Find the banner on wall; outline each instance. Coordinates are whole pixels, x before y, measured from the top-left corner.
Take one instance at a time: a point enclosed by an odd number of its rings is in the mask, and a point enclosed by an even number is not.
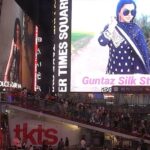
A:
[[[17,137],[19,137],[23,140],[21,141],[26,140],[28,146],[29,145],[31,144],[37,146],[41,146],[44,140],[47,140],[49,145],[56,146],[61,138],[62,138],[64,141],[66,137],[69,137],[70,143],[70,145],[77,145],[79,141],[77,140],[80,139],[80,132],[81,132],[80,128],[75,125],[70,124],[57,120],[51,120],[50,118],[43,115],[38,116],[34,114],[30,114],[14,109],[10,109],[11,113],[9,113],[9,129],[10,131],[11,145],[15,144],[13,142],[13,140]],[[70,134],[71,132],[71,136]]]

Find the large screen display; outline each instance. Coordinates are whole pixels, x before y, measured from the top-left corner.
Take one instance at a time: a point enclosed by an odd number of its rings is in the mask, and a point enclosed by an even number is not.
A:
[[[34,59],[34,25],[30,17],[26,15],[25,14],[21,8],[15,1],[6,0],[4,1],[3,1],[1,6],[0,25],[0,54],[1,52],[0,59],[0,87],[4,87],[19,88],[25,87],[29,89],[33,89],[33,79],[34,75],[33,71]]]
[[[54,8],[55,8],[54,15],[54,35],[53,60],[53,70],[54,74],[52,91],[61,92],[111,92],[113,86],[150,86],[150,75],[149,77],[150,69],[150,31],[150,10],[149,8],[150,2],[146,0],[137,0],[133,1],[129,0],[107,0],[103,1],[99,0],[74,0],[70,1],[66,0],[62,0],[58,1],[55,1]]]
[[[140,27],[135,27],[136,25],[132,23],[125,24],[123,20],[122,23],[121,25],[113,23],[112,18],[118,21],[125,10],[130,9],[129,11],[135,10],[135,6],[122,4],[124,2],[127,2],[131,0],[122,0],[122,3],[118,0],[107,0],[103,1],[97,0],[72,0],[72,4],[71,43],[71,91],[81,92],[104,92],[111,91],[111,86],[150,86],[149,66],[148,62],[150,57],[149,53],[150,45],[149,41],[150,35],[150,10],[148,7],[150,4],[150,2],[146,0],[135,0],[136,8],[136,15],[128,14],[124,14],[124,17],[127,19],[135,17],[133,21]],[[111,40],[107,35],[107,24],[111,28],[115,25],[115,29],[112,33]],[[144,37],[140,35],[143,31]],[[120,5],[117,4],[120,2]],[[144,40],[141,38],[145,38]],[[143,42],[145,39],[145,43]]]

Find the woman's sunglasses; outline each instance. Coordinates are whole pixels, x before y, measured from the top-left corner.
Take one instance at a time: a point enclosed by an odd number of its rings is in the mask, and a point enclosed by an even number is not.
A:
[[[125,16],[129,15],[130,12],[132,16],[135,16],[136,14],[136,10],[135,9],[131,10],[126,9],[123,11],[123,15]]]

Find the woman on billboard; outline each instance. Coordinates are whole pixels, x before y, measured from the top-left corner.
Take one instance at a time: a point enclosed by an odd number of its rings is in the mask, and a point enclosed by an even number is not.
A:
[[[21,57],[21,44],[22,46],[21,41],[21,27],[19,18],[16,18],[14,28],[14,37],[12,41],[12,44],[10,53],[8,61],[6,68],[5,74],[4,81],[10,81],[14,82],[21,83],[21,63],[22,65],[21,60],[22,60]]]
[[[134,1],[132,0],[119,0],[116,11],[116,18],[112,18],[111,22],[106,26],[101,34],[98,39],[100,45],[104,46],[108,45],[109,47],[109,57],[106,74],[132,74],[136,73],[143,74],[149,74],[150,72],[149,59],[149,52],[147,44],[142,31],[140,27],[136,24],[133,21],[136,15],[136,5]]]

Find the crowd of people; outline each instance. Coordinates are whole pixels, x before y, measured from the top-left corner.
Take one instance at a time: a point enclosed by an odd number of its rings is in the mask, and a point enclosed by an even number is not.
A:
[[[110,130],[122,133],[139,137],[141,137],[141,139],[150,139],[150,130],[149,128],[150,124],[150,120],[149,116],[150,112],[149,106],[145,106],[143,107],[139,106],[115,105],[116,104],[111,105],[107,105],[103,103],[91,103],[90,100],[75,100],[75,98],[67,97],[65,98],[61,96],[53,96],[49,93],[44,96],[43,95],[40,91],[33,93],[30,92],[25,88],[21,90],[20,89],[19,94],[14,93],[12,94],[6,92],[5,97],[7,102],[13,104],[35,110],[40,109],[41,112],[59,116],[64,118],[67,119],[94,126]],[[64,142],[60,140],[58,144],[58,150],[63,148]]]
[[[41,146],[35,146],[31,144],[29,145],[27,145],[27,142],[23,140],[19,137],[15,137],[13,140],[13,142],[12,146],[9,147],[9,150],[54,150],[52,146],[48,144],[47,140],[43,140],[43,142]]]
[[[42,145],[40,146],[35,146],[31,144],[28,146],[26,141],[22,140],[20,137],[16,137],[13,139],[13,143],[12,146],[8,149],[13,150],[55,150],[53,149],[58,150],[69,150],[69,138],[67,137],[65,138],[65,142],[62,137],[58,142],[58,145],[54,147],[53,148],[51,144],[50,146],[47,140],[43,140]]]

